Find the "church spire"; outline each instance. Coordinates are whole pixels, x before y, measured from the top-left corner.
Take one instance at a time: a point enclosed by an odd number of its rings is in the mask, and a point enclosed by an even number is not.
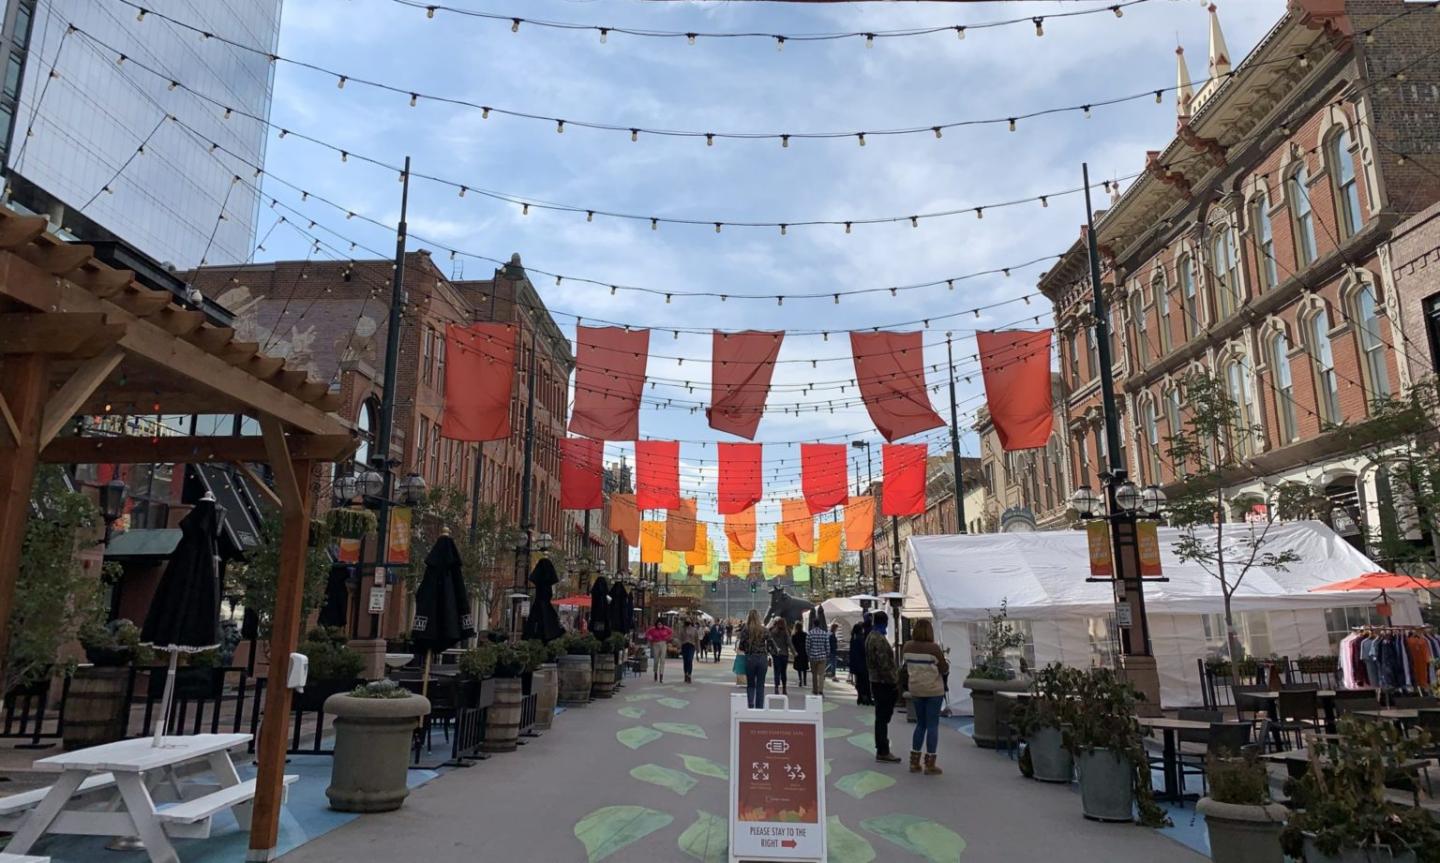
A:
[[[1183,46],[1177,46],[1176,50],[1177,62],[1177,75],[1176,104],[1177,116],[1182,122],[1189,119],[1191,112],[1191,106],[1194,96],[1193,88],[1185,59]]]
[[[1208,6],[1209,16],[1209,75],[1212,79],[1216,79],[1227,74],[1231,69],[1229,54],[1218,18],[1216,6],[1212,3]]]

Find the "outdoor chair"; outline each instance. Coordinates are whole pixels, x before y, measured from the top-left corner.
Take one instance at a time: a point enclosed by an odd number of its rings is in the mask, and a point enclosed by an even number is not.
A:
[[[1264,692],[1269,691],[1266,687],[1258,685],[1236,685],[1231,688],[1235,704],[1236,716],[1238,720],[1254,722],[1258,721],[1258,713],[1266,704],[1265,700],[1252,697],[1250,693]]]
[[[1305,690],[1283,690],[1279,692],[1277,711],[1277,720],[1271,724],[1271,729],[1280,735],[1293,734],[1294,740],[1294,748],[1304,748],[1303,732],[1317,730],[1322,724],[1319,708],[1318,690],[1313,688]]]
[[[1210,734],[1208,730],[1177,730],[1176,737],[1178,750],[1177,755],[1182,786],[1186,775],[1203,775],[1203,761]],[[1180,720],[1213,723],[1220,723],[1224,719],[1222,711],[1203,708],[1179,708],[1175,717]],[[1163,756],[1153,756],[1149,759],[1152,767],[1163,767]]]
[[[1429,696],[1398,696],[1393,699],[1393,707],[1398,708],[1429,709],[1435,709],[1440,708],[1440,698]]]
[[[1186,775],[1200,775],[1202,783],[1202,793],[1208,793],[1208,779],[1205,766],[1210,758],[1237,758],[1253,748],[1252,740],[1253,726],[1247,722],[1228,722],[1214,719],[1207,732],[1200,732],[1206,739],[1204,752],[1182,752],[1180,756],[1180,775],[1182,792]]]

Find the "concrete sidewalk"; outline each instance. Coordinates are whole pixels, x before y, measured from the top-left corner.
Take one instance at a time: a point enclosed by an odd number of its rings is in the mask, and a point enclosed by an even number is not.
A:
[[[726,851],[728,703],[735,686],[728,653],[723,663],[697,663],[696,683],[683,684],[678,660],[671,660],[663,687],[645,677],[631,678],[616,697],[564,712],[548,733],[517,751],[448,773],[416,790],[399,812],[363,817],[282,857],[285,863],[352,863],[357,860],[414,860],[426,863],[472,863],[479,860],[561,863],[689,861],[724,863]],[[1013,761],[976,747],[964,734],[942,724],[939,762],[946,772],[938,778],[909,773],[905,765],[877,765],[871,748],[872,712],[856,706],[852,688],[827,682],[826,747],[830,861],[841,863],[880,861],[1064,861],[1068,863],[1163,860],[1184,863],[1207,859],[1152,830],[1132,825],[1097,824],[1081,817],[1079,797],[1072,790],[1022,779]],[[895,751],[907,752],[911,729],[901,715],[891,727]],[[791,674],[790,693],[797,704],[802,693]]]

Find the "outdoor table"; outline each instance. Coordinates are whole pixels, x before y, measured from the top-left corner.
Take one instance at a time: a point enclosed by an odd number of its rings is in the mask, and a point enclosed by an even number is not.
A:
[[[1178,738],[1178,731],[1204,731],[1208,733],[1210,729],[1210,723],[1204,721],[1175,719],[1164,717],[1138,717],[1137,722],[1144,728],[1162,731],[1163,743],[1162,769],[1164,780],[1164,789],[1162,794],[1156,796],[1157,800],[1169,802],[1181,802],[1186,799],[1199,797],[1198,795],[1182,793],[1180,789],[1180,772]]]
[[[1335,710],[1336,690],[1322,689],[1317,691],[1317,698],[1324,714],[1326,729],[1333,731],[1336,727],[1337,718]],[[1237,703],[1243,698],[1265,702],[1266,709],[1274,719],[1280,692],[1275,690],[1236,693],[1235,698]]]
[[[1420,713],[1418,708],[1379,708],[1370,710],[1358,710],[1353,712],[1358,715],[1378,719],[1389,720],[1401,725],[1418,720]]]
[[[153,863],[180,863],[169,836],[208,835],[208,814],[194,820],[189,813],[172,813],[157,807],[146,779],[168,774],[178,795],[180,786],[172,771],[187,762],[206,760],[218,784],[214,810],[232,808],[242,828],[248,830],[254,782],[242,783],[228,752],[251,741],[250,733],[165,736],[160,746],[154,746],[151,737],[129,739],[47,757],[34,762],[34,770],[61,774],[39,803],[22,817],[6,850],[24,856],[45,833],[112,836],[139,836]],[[112,776],[119,803],[105,811],[65,808],[79,792],[108,786],[107,774]],[[210,809],[202,799],[192,799],[173,808],[200,806],[200,811]],[[192,828],[202,819],[203,834]]]

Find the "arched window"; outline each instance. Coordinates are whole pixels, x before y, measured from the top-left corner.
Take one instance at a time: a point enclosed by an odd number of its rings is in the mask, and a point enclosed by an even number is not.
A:
[[[371,452],[374,441],[374,431],[377,425],[376,416],[376,405],[372,399],[368,399],[361,404],[356,418],[357,446],[354,456],[354,462],[358,465],[369,465]]]
[[[1164,401],[1165,399],[1164,409],[1169,433],[1169,437],[1173,438],[1183,433],[1181,406],[1181,395],[1178,386],[1173,386],[1165,392]],[[1184,465],[1180,463],[1174,463],[1171,468],[1178,474],[1184,472]]]
[[[1307,334],[1308,344],[1307,349],[1311,357],[1317,398],[1322,422],[1337,426],[1341,421],[1337,380],[1329,331],[1330,327],[1327,311],[1322,307],[1309,318]]]
[[[1097,336],[1095,326],[1093,325],[1086,328],[1086,348],[1090,374],[1093,378],[1099,375],[1100,365]]]
[[[1258,261],[1258,271],[1260,276],[1262,289],[1273,287],[1279,283],[1277,263],[1275,257],[1273,226],[1269,212],[1270,206],[1267,193],[1262,191],[1254,198],[1253,213],[1254,235]]]
[[[1358,331],[1358,342],[1361,350],[1367,389],[1372,399],[1387,398],[1390,392],[1384,345],[1380,337],[1380,323],[1373,286],[1365,281],[1353,295],[1352,320]]]
[[[1069,366],[1072,387],[1078,389],[1082,383],[1079,353],[1078,336],[1076,332],[1072,330],[1066,337]]]
[[[1351,138],[1348,130],[1342,126],[1338,132],[1331,137],[1328,156],[1332,169],[1335,186],[1339,222],[1343,236],[1348,237],[1358,232],[1361,222],[1361,213],[1353,155],[1351,151]]]
[[[1177,277],[1180,283],[1184,333],[1187,340],[1194,337],[1200,331],[1198,300],[1191,256],[1187,254],[1180,256],[1177,262]]]
[[[1272,372],[1273,385],[1276,395],[1278,426],[1277,431],[1280,444],[1288,444],[1296,439],[1297,430],[1292,376],[1289,356],[1289,346],[1285,331],[1279,330],[1269,341],[1269,362]]]
[[[1169,298],[1163,270],[1158,268],[1152,283],[1153,304],[1157,310],[1158,319],[1159,339],[1160,351],[1162,355],[1168,353],[1171,348],[1171,319]]]
[[[1234,420],[1234,428],[1230,431],[1234,439],[1229,442],[1231,459],[1249,456],[1252,448],[1251,393],[1247,370],[1243,360],[1237,357],[1227,362],[1224,367],[1226,392],[1236,409]]]
[[[1229,225],[1218,226],[1213,236],[1211,246],[1211,260],[1216,289],[1219,318],[1223,319],[1234,313],[1240,304],[1242,295],[1241,289],[1239,260],[1233,227]]]
[[[1146,472],[1145,481],[1158,484],[1161,476],[1160,443],[1160,437],[1155,404],[1153,400],[1147,398],[1142,407],[1142,419],[1144,426],[1146,458]]]
[[[1142,366],[1148,363],[1150,359],[1150,347],[1148,341],[1148,330],[1144,307],[1144,294],[1137,290],[1131,293],[1131,315],[1134,327],[1137,363]]]
[[[1302,162],[1295,167],[1288,177],[1288,198],[1296,239],[1296,253],[1299,264],[1303,267],[1314,261],[1317,256],[1313,212],[1310,197],[1308,172]]]

